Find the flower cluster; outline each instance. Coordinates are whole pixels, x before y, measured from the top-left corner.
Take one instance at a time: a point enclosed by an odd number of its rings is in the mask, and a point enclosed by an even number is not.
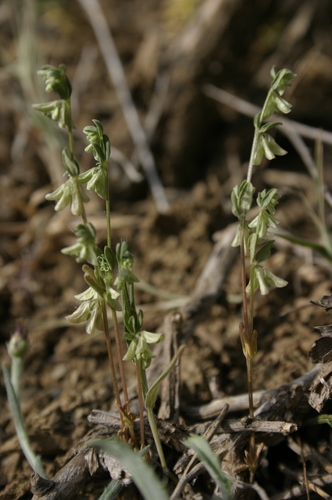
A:
[[[276,155],[282,156],[286,154],[287,152],[277,144],[270,134],[266,133],[281,123],[275,122],[271,122],[263,125],[263,121],[268,119],[275,113],[281,113],[286,114],[290,112],[292,107],[282,96],[285,90],[285,88],[291,85],[291,81],[296,75],[289,70],[283,69],[276,73],[274,66],[271,71],[271,75],[273,79],[262,111],[255,116],[254,123],[256,134],[255,148],[253,152],[253,165],[259,165],[261,162],[264,156],[269,160],[274,159]]]

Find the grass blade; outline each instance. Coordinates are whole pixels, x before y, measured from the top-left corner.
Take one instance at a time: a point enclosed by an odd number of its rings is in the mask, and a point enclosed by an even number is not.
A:
[[[131,475],[137,487],[146,500],[170,500],[163,485],[161,483],[153,470],[143,458],[137,453],[135,453],[131,447],[119,439],[115,438],[106,440],[100,439],[88,441],[87,446],[101,449],[118,460]]]
[[[225,500],[231,500],[231,494],[232,482],[225,474],[222,470],[219,461],[218,457],[214,454],[208,442],[201,436],[193,436],[186,440],[184,444],[192,449],[196,452],[197,456],[201,461],[220,490],[222,494],[222,498]]]

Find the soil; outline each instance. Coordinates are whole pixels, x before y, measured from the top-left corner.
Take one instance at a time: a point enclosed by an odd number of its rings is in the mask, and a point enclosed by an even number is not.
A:
[[[268,87],[271,66],[290,68],[297,76],[285,97],[294,104],[290,118],[316,129],[331,129],[332,95],[331,3],[327,0],[238,1],[132,0],[100,2],[114,39],[141,122],[147,127],[149,142],[170,207],[161,213],[140,164],[135,143],[126,124],[123,111],[92,28],[80,2],[34,1],[17,4],[5,0],[0,7],[1,62],[0,159],[1,170],[0,311],[0,358],[7,366],[11,365],[6,346],[19,318],[23,320],[31,343],[25,361],[21,393],[22,413],[33,448],[41,457],[49,478],[66,465],[84,438],[97,427],[87,419],[93,410],[114,411],[114,395],[103,334],[87,335],[81,325],[73,327],[64,319],[79,305],[74,296],[86,289],[80,265],[60,251],[74,241],[73,231],[78,222],[69,211],[57,212],[44,197],[63,181],[61,155],[67,137],[59,130],[41,128],[30,104],[54,98],[41,92],[42,83],[35,73],[43,64],[65,64],[73,86],[73,110],[75,121],[75,146],[83,171],[93,165],[90,156],[84,153],[85,139],[81,129],[95,119],[101,120],[115,150],[131,160],[143,177],[140,182],[133,182],[115,160],[111,161],[112,242],[127,240],[135,257],[135,273],[141,281],[137,289],[137,303],[144,312],[144,329],[163,332],[165,321],[180,312],[183,321],[181,341],[186,343],[176,388],[179,399],[176,416],[162,414],[159,399],[155,410],[163,422],[168,421],[182,429],[212,421],[215,415],[199,416],[193,409],[247,393],[246,365],[238,332],[241,315],[240,261],[236,252],[222,269],[215,267],[214,280],[222,272],[221,285],[209,296],[209,289],[201,290],[202,304],[197,298],[197,286],[215,249],[236,223],[230,205],[231,189],[245,177],[253,133],[252,120],[231,107],[207,96],[203,85],[212,84],[261,107]],[[288,282],[288,286],[255,298],[255,327],[258,333],[258,352],[254,359],[254,391],[275,390],[311,372],[313,366],[308,352],[320,335],[314,327],[331,323],[331,313],[313,303],[332,292],[331,263],[311,248],[296,245],[276,235],[274,249],[266,266]],[[310,389],[306,386],[302,399],[306,408],[285,406],[282,420],[299,425],[297,431],[273,440],[267,432],[255,480],[269,498],[320,498],[323,494],[312,489],[315,481],[330,499],[332,487],[316,480],[326,479],[331,469],[331,430],[328,424],[307,423],[319,413],[308,404]],[[281,232],[320,243],[320,234],[311,214],[316,213],[319,193],[299,153],[290,139],[277,131],[276,140],[289,154],[256,168],[253,179],[257,191],[277,187],[281,195],[277,211]],[[1,377],[0,450],[0,499],[32,499],[31,470],[20,449]],[[107,238],[102,200],[92,196],[86,211],[97,229],[97,239],[102,249]],[[98,499],[109,479],[104,471],[85,482],[78,496],[82,499]],[[213,498],[207,473],[187,489],[181,498]],[[332,152],[330,135],[323,143],[326,191],[332,190],[332,179],[329,169]],[[248,482],[243,449],[230,474]],[[160,373],[169,352],[159,344],[151,373]],[[239,421],[248,414],[247,403],[237,412],[232,406],[226,418]],[[172,467],[182,455],[170,444],[164,451]],[[314,157],[318,142],[305,137],[306,159]],[[128,363],[126,367],[133,402],[135,398],[134,366]],[[328,396],[319,410],[325,415],[332,411]],[[331,206],[327,197],[325,223],[330,230]],[[155,118],[155,124],[150,130],[147,116]],[[140,498],[132,488],[130,498]],[[243,490],[249,499],[250,490]]]

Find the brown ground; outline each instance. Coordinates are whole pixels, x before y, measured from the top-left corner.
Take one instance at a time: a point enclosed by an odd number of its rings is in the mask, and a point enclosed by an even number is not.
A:
[[[189,298],[220,234],[234,221],[230,208],[230,189],[244,177],[252,136],[251,120],[205,96],[202,84],[211,83],[260,106],[263,102],[271,66],[287,67],[299,75],[286,97],[294,104],[291,119],[329,130],[332,109],[331,30],[331,6],[329,1],[221,1],[217,12],[200,31],[198,22],[211,2],[114,0],[102,3],[142,121],[151,105],[157,77],[165,73],[170,79],[163,106],[150,142],[171,207],[167,214],[158,214],[147,183],[132,184],[114,164],[111,187],[114,243],[126,238],[135,257],[135,271],[141,281],[157,288],[163,295],[157,296],[141,288],[136,299],[145,313],[145,328],[151,331],[160,330],[164,317]],[[1,179],[0,358],[9,366],[6,344],[18,318],[24,318],[29,332],[30,346],[22,381],[22,408],[30,438],[51,477],[64,465],[71,451],[93,426],[86,419],[92,409],[109,410],[114,400],[103,335],[87,336],[81,327],[70,327],[64,317],[78,305],[73,297],[85,288],[79,265],[59,251],[71,241],[75,222],[69,212],[56,213],[43,197],[62,181],[61,150],[65,137],[60,134],[46,136],[35,120],[30,104],[50,98],[39,97],[35,70],[43,64],[66,64],[74,89],[77,154],[84,168],[90,166],[88,156],[83,153],[84,139],[80,131],[95,118],[101,120],[113,146],[135,162],[135,148],[90,25],[79,3],[56,1],[13,3],[5,0],[0,7],[1,69],[0,151]],[[257,295],[255,326],[260,336],[254,370],[254,390],[275,389],[307,373],[313,367],[307,354],[318,335],[312,327],[331,322],[331,314],[309,303],[331,292],[331,266],[311,250],[297,247],[277,238],[275,250],[267,266],[290,284],[263,297]],[[180,413],[188,425],[199,423],[185,417],[187,407],[246,392],[246,371],[237,328],[241,317],[239,263],[237,256],[229,268],[221,291],[190,330],[181,363]],[[278,186],[282,195],[277,213],[282,229],[318,241],[318,236],[302,194],[315,209],[315,186],[293,146],[278,132],[278,140],[289,152],[288,156],[258,168],[253,180],[258,189]],[[293,443],[307,445],[330,460],[332,436],[328,425],[304,428],[274,446],[266,445],[256,479],[270,497],[290,491],[303,477],[302,459],[291,450]],[[0,499],[32,499],[30,484],[31,470],[20,451],[1,378],[0,449]],[[102,203],[93,198],[87,210],[95,222],[101,246],[105,240]],[[106,482],[90,481],[79,496],[83,499],[97,499]],[[332,178],[328,171],[332,147],[326,143],[324,153],[327,186],[332,189]],[[312,457],[307,460],[308,474],[326,474]],[[34,3],[37,11],[36,28],[29,32],[29,22]],[[197,44],[185,44],[185,36],[197,35]],[[204,493],[206,487],[198,482],[193,491]],[[247,411],[229,414],[229,418],[241,418]],[[306,419],[318,414],[308,406]],[[306,140],[312,154],[315,142]],[[303,489],[297,498],[307,498]],[[312,490],[309,498],[320,498]],[[331,207],[326,208],[329,224]],[[323,413],[330,412],[328,402]]]

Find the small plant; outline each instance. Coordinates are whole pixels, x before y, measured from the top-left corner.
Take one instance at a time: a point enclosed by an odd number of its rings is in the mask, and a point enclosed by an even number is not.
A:
[[[264,156],[269,160],[274,159],[276,155],[285,155],[286,151],[280,147],[268,132],[280,123],[276,122],[264,123],[274,112],[289,113],[292,107],[282,96],[285,90],[295,76],[292,72],[286,69],[276,72],[274,66],[271,71],[272,82],[261,112],[255,116],[254,121],[255,132],[251,152],[247,177],[239,186],[235,186],[232,193],[232,212],[239,220],[239,224],[235,238],[232,245],[240,247],[241,268],[241,280],[243,311],[243,322],[238,326],[244,355],[246,359],[247,371],[249,406],[249,417],[254,419],[253,390],[253,360],[257,352],[257,340],[258,334],[254,327],[254,298],[256,289],[259,289],[262,295],[268,294],[271,287],[285,287],[288,282],[276,276],[261,264],[269,257],[274,240],[269,239],[268,229],[278,230],[278,221],[274,216],[279,197],[277,189],[265,190],[258,194],[256,201],[258,209],[258,215],[251,221],[247,221],[247,216],[252,206],[255,189],[251,182],[253,167],[260,164]],[[252,433],[246,460],[250,473],[250,482],[253,482],[255,471],[257,467],[259,450],[256,452],[254,432]],[[250,278],[247,284],[247,270]]]
[[[170,364],[149,390],[147,382],[146,373],[154,356],[149,345],[159,343],[163,338],[163,334],[149,332],[143,329],[143,312],[136,309],[134,285],[140,280],[133,273],[134,258],[126,241],[118,243],[114,253],[112,247],[111,214],[109,190],[108,164],[111,152],[110,141],[99,120],[92,120],[94,124],[83,129],[89,143],[84,151],[93,153],[96,166],[82,173],[74,153],[73,130],[74,126],[71,114],[71,87],[63,64],[58,68],[45,65],[39,73],[45,81],[47,91],[57,93],[60,99],[46,103],[33,105],[34,109],[57,122],[61,128],[66,128],[68,133],[68,147],[62,151],[62,160],[67,180],[46,198],[56,202],[55,211],[63,210],[69,205],[73,214],[81,216],[83,222],[77,226],[75,234],[77,238],[77,242],[61,251],[65,254],[74,257],[78,263],[83,263],[84,279],[88,286],[87,290],[75,297],[81,303],[74,313],[67,317],[68,321],[75,324],[85,323],[86,333],[91,334],[98,330],[103,331],[105,336],[116,402],[120,414],[121,428],[119,436],[136,449],[145,447],[144,426],[144,409],[146,410],[163,470],[167,468],[153,412],[158,387],[174,365],[182,352],[183,346],[177,352]],[[83,186],[89,191],[95,192],[105,203],[107,241],[103,251],[97,245],[95,227],[87,220],[85,205],[89,200]],[[131,412],[124,368],[124,361],[135,362],[140,406],[140,441],[135,434],[134,425],[136,415]],[[113,355],[108,321],[107,310],[111,310],[116,347],[116,356]],[[127,352],[123,353],[118,317],[120,310],[122,314]],[[117,375],[119,371],[121,380],[122,397]]]
[[[11,337],[7,347],[11,360],[11,368],[10,373],[4,362],[2,365],[3,374],[8,400],[12,415],[18,439],[23,452],[32,469],[44,479],[47,479],[48,477],[43,467],[39,456],[35,454],[31,446],[30,441],[24,423],[21,411],[20,396],[21,377],[25,357],[29,348],[28,334],[23,322],[18,322],[15,330]]]

